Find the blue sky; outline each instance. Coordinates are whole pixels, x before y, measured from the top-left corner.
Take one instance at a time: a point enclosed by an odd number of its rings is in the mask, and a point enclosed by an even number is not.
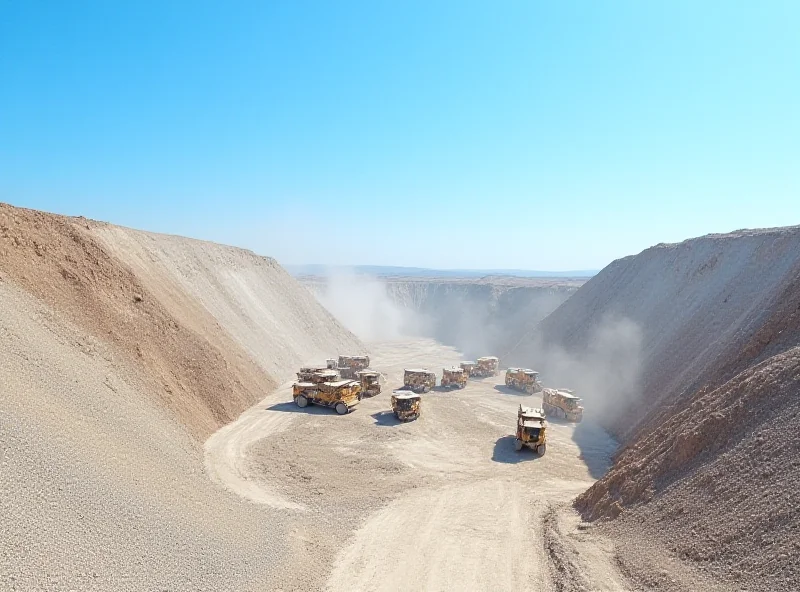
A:
[[[368,264],[463,268],[592,269],[656,243],[742,228],[800,223],[800,2],[681,1],[341,2],[148,2],[0,0],[0,202],[243,246],[287,263]]]

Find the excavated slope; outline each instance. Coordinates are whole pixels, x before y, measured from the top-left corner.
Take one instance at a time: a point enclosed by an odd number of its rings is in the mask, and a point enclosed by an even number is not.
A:
[[[202,444],[205,437],[265,396],[302,362],[345,351],[363,351],[363,344],[336,322],[302,287],[272,261],[242,250],[174,237],[159,236],[0,204],[0,502],[0,589],[41,590],[241,590],[278,588],[282,572],[280,540],[285,540],[282,518],[268,509],[241,500],[213,484],[204,473]]]
[[[623,439],[631,437],[653,414],[703,386],[724,367],[727,379],[745,369],[750,356],[731,364],[740,347],[758,333],[778,306],[790,283],[797,278],[800,261],[800,226],[775,229],[744,231],[723,235],[710,235],[676,244],[660,244],[637,255],[615,261],[590,280],[518,344],[510,343],[509,362],[525,364],[542,352],[542,343],[548,348],[561,347],[576,358],[596,341],[598,331],[613,334],[620,326],[636,328],[636,374],[642,378],[635,385],[635,400],[624,406],[611,409],[609,426]],[[629,348],[620,347],[623,359],[606,361],[622,367],[632,364]],[[582,391],[589,405],[600,408],[605,401],[594,399],[591,391]],[[626,336],[625,331],[617,331],[622,341]],[[794,344],[794,337],[787,335],[789,345]]]
[[[638,329],[641,380],[637,384],[638,399],[615,414],[602,414],[604,401],[586,391],[587,414],[614,418],[607,423],[625,440],[610,471],[576,500],[576,506],[588,520],[618,518],[603,528],[619,537],[623,567],[630,557],[629,575],[646,588],[672,589],[669,578],[659,579],[656,548],[666,549],[672,557],[692,563],[716,580],[751,590],[796,590],[800,585],[800,573],[794,559],[800,549],[800,518],[795,510],[800,502],[800,327],[800,227],[711,235],[673,245],[660,245],[611,264],[538,326],[538,339],[579,358],[603,322],[632,322]],[[514,350],[520,356],[535,346],[533,336]]]

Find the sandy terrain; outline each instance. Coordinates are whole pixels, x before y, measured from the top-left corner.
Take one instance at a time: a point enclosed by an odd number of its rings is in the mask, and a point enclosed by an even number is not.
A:
[[[518,404],[540,404],[540,396],[526,396],[507,391],[499,378],[471,382],[466,390],[425,394],[421,419],[400,425],[389,411],[389,387],[377,397],[364,400],[356,411],[343,418],[323,408],[298,409],[292,402],[288,384],[206,442],[209,471],[243,497],[275,507],[293,509],[295,568],[287,573],[290,585],[340,592],[356,590],[493,590],[523,587],[551,590],[627,589],[613,562],[613,550],[599,537],[589,537],[579,529],[577,515],[569,506],[571,499],[593,482],[593,472],[602,472],[616,443],[595,426],[551,423],[548,453],[541,459],[529,451],[513,451],[513,430]],[[459,359],[456,351],[426,340],[372,344],[373,366],[385,374],[388,386],[400,386],[403,366],[424,365],[436,370]]]

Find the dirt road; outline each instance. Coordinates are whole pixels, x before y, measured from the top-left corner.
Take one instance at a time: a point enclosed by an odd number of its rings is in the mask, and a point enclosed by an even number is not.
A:
[[[571,499],[590,485],[606,468],[615,442],[588,421],[577,426],[551,421],[546,455],[540,459],[530,451],[514,452],[513,433],[518,405],[541,406],[541,395],[529,396],[507,390],[498,378],[471,381],[465,390],[424,394],[422,416],[416,421],[400,425],[388,411],[391,389],[401,386],[403,367],[423,366],[436,371],[459,361],[459,353],[430,340],[372,344],[372,366],[384,374],[386,382],[380,395],[366,400],[350,415],[342,418],[328,409],[294,407],[288,384],[206,442],[206,466],[213,479],[250,501],[282,509],[292,516],[292,554],[284,589],[302,587],[339,592],[383,590],[503,590],[521,587],[542,590],[626,590],[626,584],[614,566],[612,547],[580,524],[570,505]]]

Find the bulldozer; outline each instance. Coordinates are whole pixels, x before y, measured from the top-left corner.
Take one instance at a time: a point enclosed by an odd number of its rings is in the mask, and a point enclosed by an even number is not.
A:
[[[477,358],[477,362],[471,374],[471,376],[483,378],[484,377],[497,376],[499,368],[499,358],[492,356],[485,357]]]
[[[565,419],[569,421],[578,423],[582,421],[583,411],[584,407],[580,405],[581,399],[574,394],[573,391],[566,389],[557,389],[545,388],[543,391],[543,409],[549,415]]]
[[[436,374],[425,369],[404,369],[404,388],[415,393],[421,393],[428,392],[436,386]]]
[[[539,373],[533,370],[520,368],[507,368],[505,376],[505,385],[510,388],[531,394],[542,391],[542,386],[538,379]]]
[[[421,408],[421,395],[403,390],[397,390],[393,392],[391,399],[392,409],[395,416],[399,421],[404,422],[417,419],[419,417]]]
[[[544,409],[523,407],[520,405],[518,411],[516,437],[514,446],[516,451],[521,451],[523,447],[528,447],[535,451],[538,456],[543,456],[546,451],[546,422]]]
[[[334,382],[322,382],[318,383],[306,382],[301,382],[293,384],[293,398],[298,407],[304,408],[308,405],[312,404],[334,408],[339,415],[344,415],[350,412],[361,400],[361,386],[358,381],[350,380],[339,380]]]
[[[357,371],[368,369],[370,362],[369,356],[343,356],[339,355],[337,369],[340,373],[343,379],[355,379]]]
[[[461,369],[463,369],[467,377],[472,377],[473,373],[476,366],[476,361],[461,361],[459,365]]]
[[[459,367],[453,367],[449,368],[444,368],[440,385],[446,387],[463,389],[466,385],[468,375],[464,369]]]
[[[361,370],[356,373],[356,377],[360,384],[362,397],[373,397],[381,393],[380,376],[378,372],[370,370]]]

